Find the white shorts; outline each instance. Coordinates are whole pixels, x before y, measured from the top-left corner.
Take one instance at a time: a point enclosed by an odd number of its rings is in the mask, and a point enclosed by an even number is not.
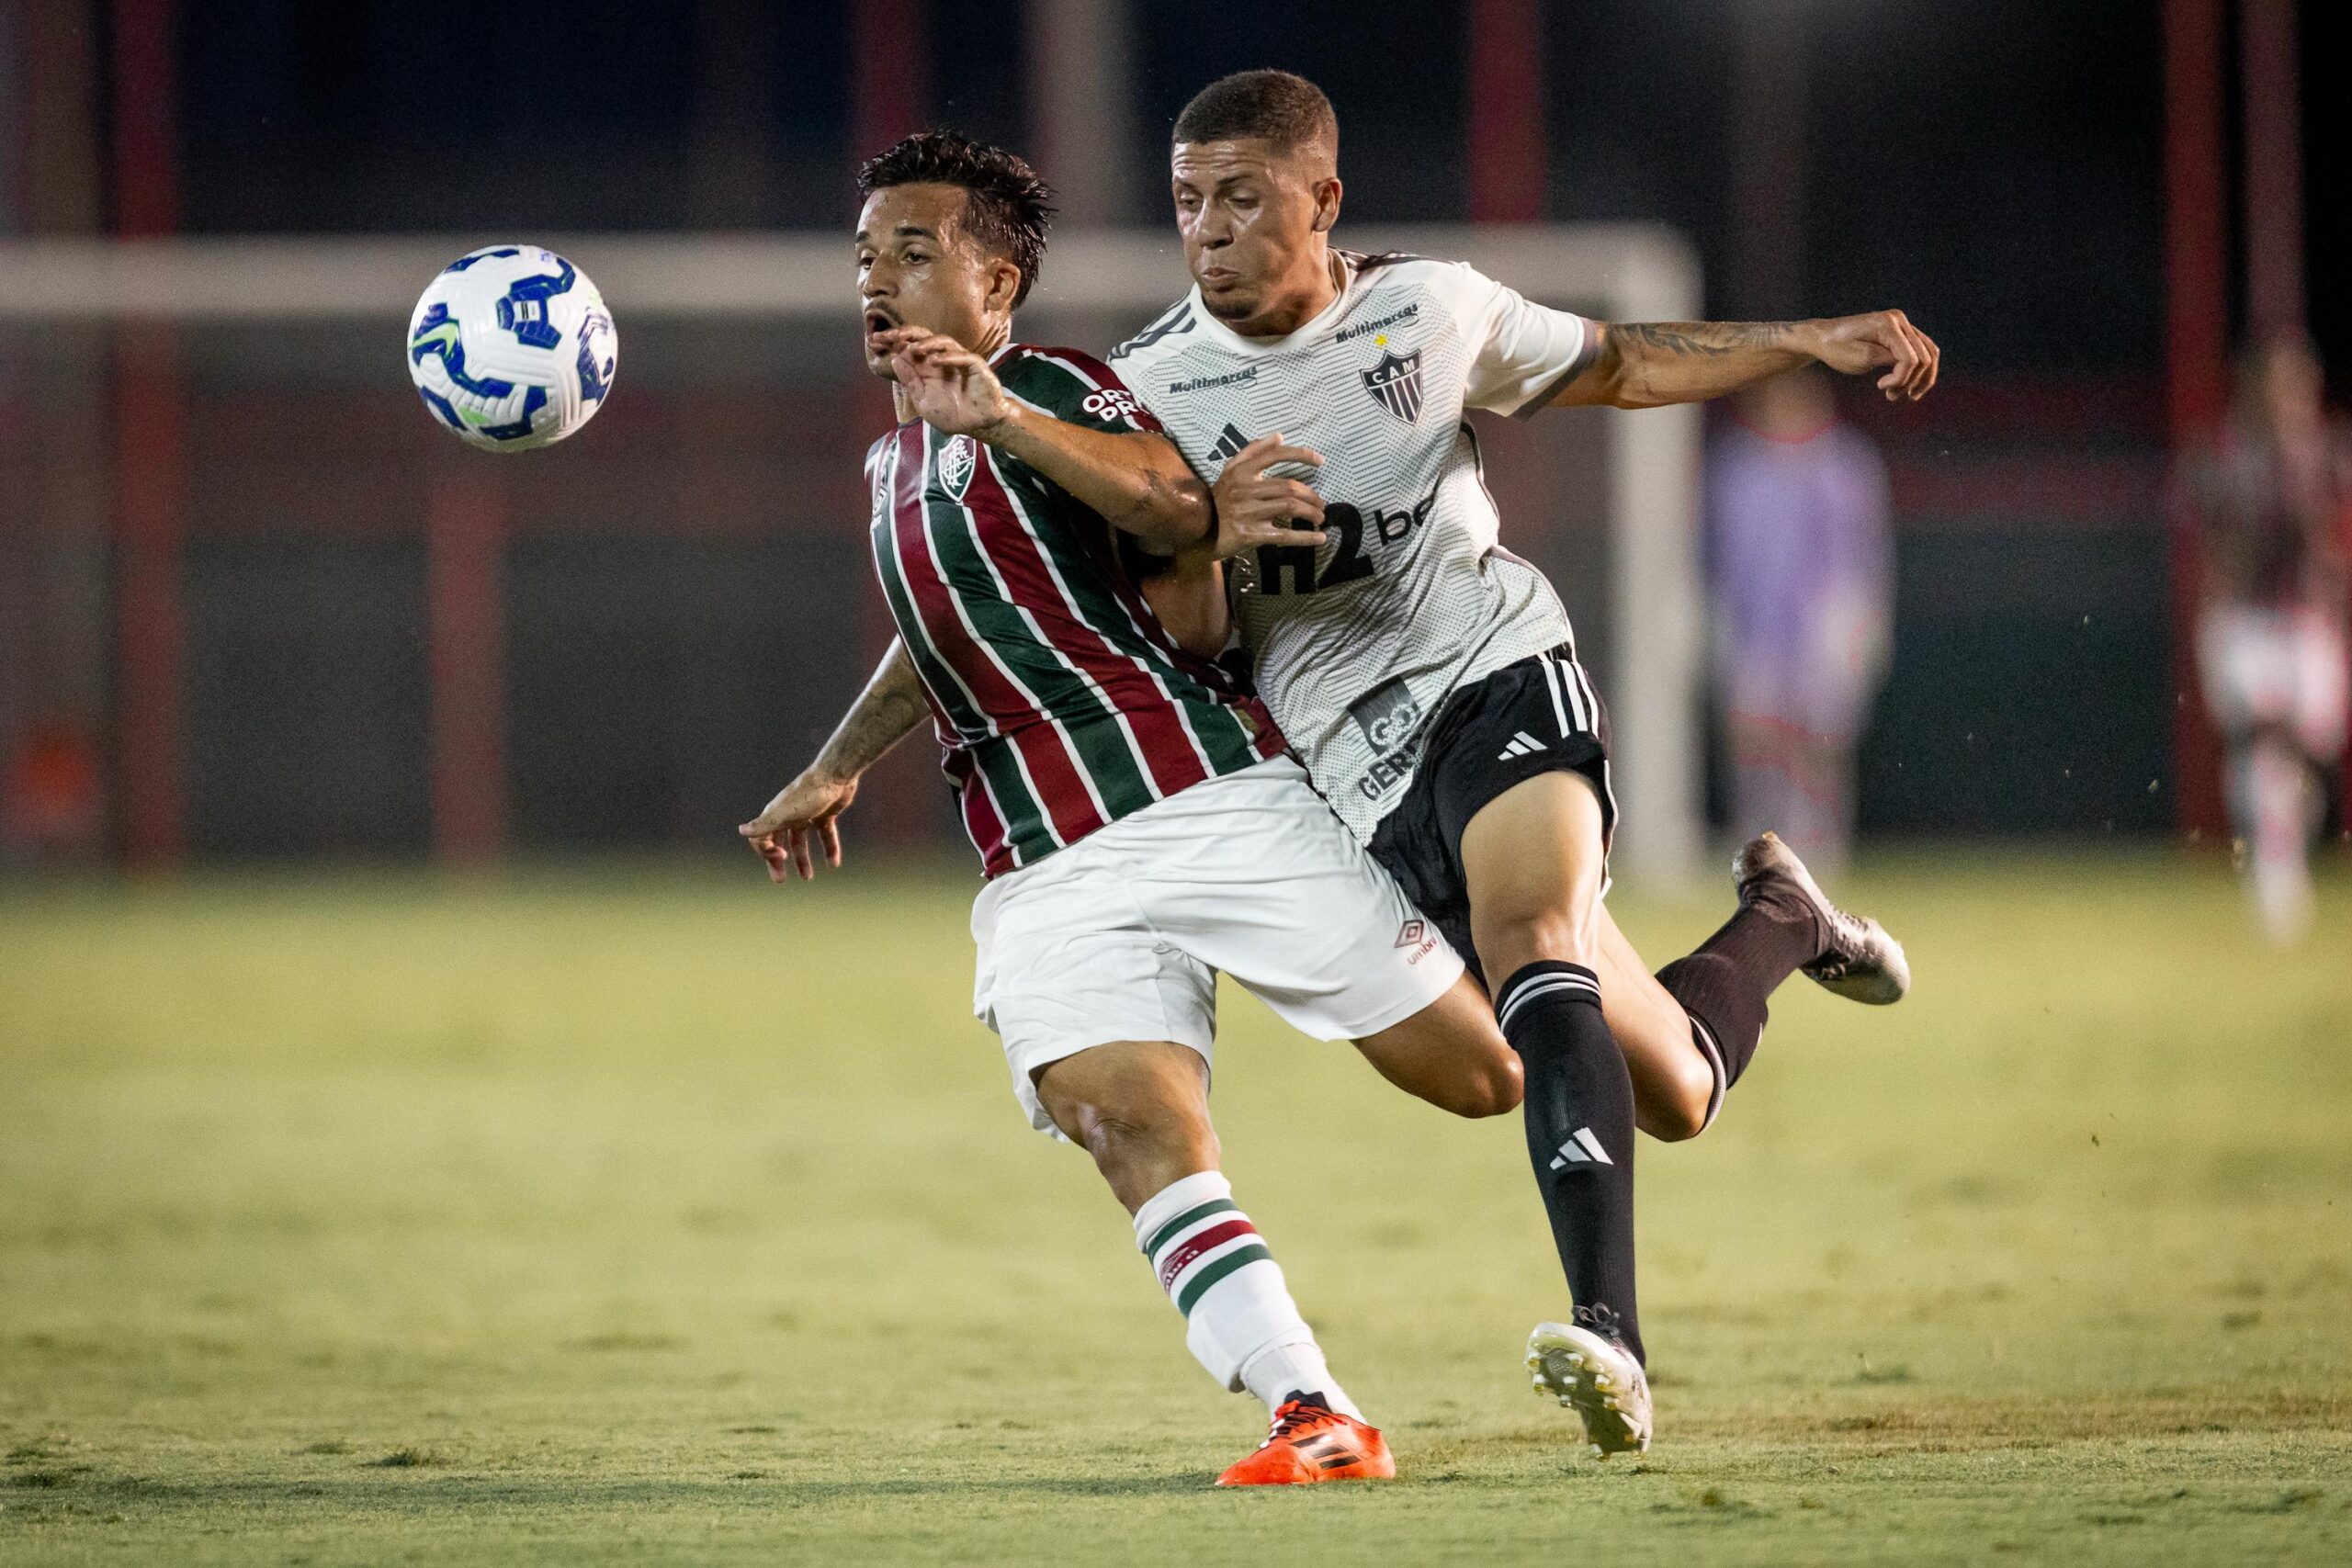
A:
[[[2198,647],[2209,711],[2226,732],[2242,733],[2266,728],[2286,732],[2313,759],[2326,762],[2344,751],[2346,732],[2347,655],[2346,630],[2338,620],[2313,611],[2224,604],[2207,609],[2198,629]]]
[[[1001,1036],[1018,1100],[1037,1129],[1060,1135],[1037,1099],[1034,1079],[1046,1065],[1095,1045],[1123,1041],[1174,1041],[1213,1061],[1216,973],[1227,972],[1296,1030],[1323,1040],[1357,1040],[1404,1021],[1442,997],[1464,971],[1464,962],[1312,790],[1303,769],[1284,756],[1182,790],[986,886],[974,905],[975,1013]]]

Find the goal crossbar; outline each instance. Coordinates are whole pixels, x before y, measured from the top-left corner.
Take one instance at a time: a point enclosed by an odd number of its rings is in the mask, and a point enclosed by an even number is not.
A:
[[[1696,525],[1700,416],[1688,408],[1607,415],[1608,596],[1611,612],[1614,775],[1625,814],[1616,850],[1620,870],[1652,886],[1686,880],[1702,859],[1701,615]],[[366,321],[404,323],[418,293],[451,257],[498,241],[497,236],[373,235],[344,237],[181,237],[146,241],[42,240],[0,243],[0,325],[32,328],[70,323]],[[811,235],[601,233],[558,236],[549,243],[593,276],[619,319],[822,319],[841,314],[854,302],[852,255],[843,240]],[[1535,299],[1621,320],[1681,320],[1701,313],[1701,277],[1692,249],[1669,229],[1642,224],[1351,227],[1343,237],[1353,247],[1464,260]],[[1172,233],[1119,230],[1057,234],[1035,304],[1044,310],[1125,313],[1139,324],[1183,292],[1187,278]]]

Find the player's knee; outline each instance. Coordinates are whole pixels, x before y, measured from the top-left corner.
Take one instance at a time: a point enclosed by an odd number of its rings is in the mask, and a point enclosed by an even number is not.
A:
[[[1696,1137],[1707,1125],[1706,1102],[1702,1100],[1694,1105],[1685,1099],[1677,1097],[1661,1105],[1646,1109],[1641,1119],[1642,1129],[1659,1141],[1669,1143],[1684,1141]]]
[[[1523,1098],[1523,1071],[1516,1053],[1507,1051],[1452,1081],[1431,1100],[1442,1109],[1465,1118],[1476,1119],[1506,1114],[1519,1107]]]
[[[1674,1082],[1662,1087],[1662,1091],[1641,1095],[1637,1120],[1642,1130],[1661,1142],[1679,1142],[1694,1138],[1706,1129],[1714,1089],[1712,1073],[1702,1068],[1679,1074]]]
[[[1215,1134],[1197,1107],[1151,1093],[1114,1091],[1091,1094],[1073,1103],[1047,1104],[1057,1124],[1091,1153],[1106,1175],[1113,1175],[1130,1167],[1157,1164],[1170,1158],[1215,1149]]]
[[[1492,971],[1505,976],[1527,963],[1546,960],[1570,962],[1596,968],[1600,959],[1598,931],[1593,919],[1563,909],[1548,909],[1519,915],[1510,915],[1478,925],[1475,936],[1480,953],[1501,955],[1504,961]]]

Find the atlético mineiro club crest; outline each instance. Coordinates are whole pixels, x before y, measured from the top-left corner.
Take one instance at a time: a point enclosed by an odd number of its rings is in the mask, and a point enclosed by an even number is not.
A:
[[[1422,406],[1420,351],[1400,357],[1392,352],[1385,355],[1375,366],[1359,373],[1368,391],[1389,412],[1409,423],[1416,422]]]
[[[936,457],[934,471],[939,483],[950,497],[959,502],[964,498],[975,468],[977,456],[974,443],[968,435],[958,434],[950,437],[941,447]]]

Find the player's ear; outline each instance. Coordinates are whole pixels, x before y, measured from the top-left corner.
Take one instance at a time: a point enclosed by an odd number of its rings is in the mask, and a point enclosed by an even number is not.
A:
[[[1023,274],[1019,266],[1006,257],[991,258],[984,302],[985,308],[991,314],[1011,315],[1021,291]]]
[[[1338,176],[1333,175],[1315,182],[1312,187],[1316,204],[1314,231],[1326,233],[1334,227],[1340,213],[1343,186]]]

